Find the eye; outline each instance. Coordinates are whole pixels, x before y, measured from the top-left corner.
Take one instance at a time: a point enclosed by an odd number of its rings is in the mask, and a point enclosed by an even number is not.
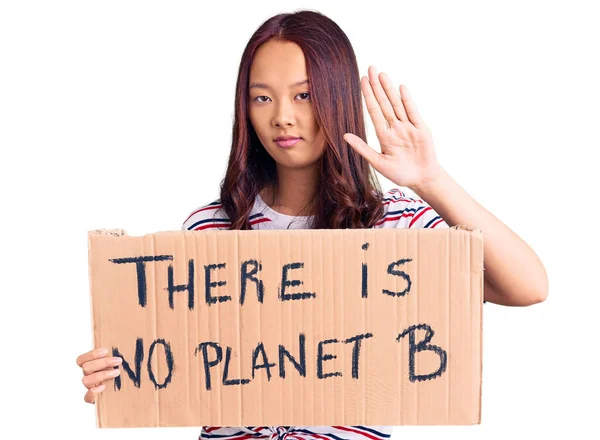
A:
[[[270,100],[270,98],[266,96],[262,95],[255,98],[254,97],[254,101],[261,103],[263,103],[267,102],[266,100],[262,100],[261,98],[265,98],[269,100]],[[309,99],[310,95],[310,93],[306,92],[302,93],[299,93],[299,94],[295,96],[299,96],[303,95],[306,97],[303,99],[301,99],[301,101],[305,101]]]

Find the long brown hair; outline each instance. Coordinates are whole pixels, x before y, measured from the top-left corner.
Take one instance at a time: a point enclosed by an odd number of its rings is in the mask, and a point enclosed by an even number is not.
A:
[[[366,135],[363,117],[359,71],[353,49],[346,35],[336,23],[319,12],[306,10],[296,12],[275,15],[263,23],[251,37],[242,55],[237,79],[232,144],[226,174],[221,184],[220,199],[222,206],[231,222],[231,229],[251,229],[249,217],[256,196],[262,188],[277,181],[276,163],[262,145],[250,122],[248,112],[248,88],[250,68],[257,48],[270,39],[293,42],[299,45],[304,54],[309,82],[309,87],[315,118],[323,133],[327,146],[320,160],[320,174],[316,192],[311,204],[315,216],[311,227],[318,229],[370,228],[383,216],[382,192],[375,173],[366,160],[343,140],[344,133],[352,133],[365,140]]]

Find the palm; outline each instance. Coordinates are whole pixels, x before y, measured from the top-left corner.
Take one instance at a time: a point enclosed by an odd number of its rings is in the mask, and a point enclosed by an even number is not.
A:
[[[371,79],[364,77],[360,80],[368,111],[372,119],[381,148],[380,154],[366,144],[363,140],[352,134],[345,134],[346,141],[356,150],[380,173],[399,186],[413,187],[434,179],[439,173],[441,169],[437,161],[430,131],[420,116],[412,99],[406,87],[401,87],[402,97],[397,93],[386,75],[382,74],[383,84],[379,81],[379,77],[373,67],[369,72]]]

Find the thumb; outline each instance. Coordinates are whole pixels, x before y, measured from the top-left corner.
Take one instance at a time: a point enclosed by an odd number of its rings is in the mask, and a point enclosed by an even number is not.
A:
[[[355,135],[350,133],[346,133],[343,137],[346,142],[356,151],[362,156],[366,159],[369,164],[379,172],[379,166],[381,154],[376,151],[367,144],[359,137]]]

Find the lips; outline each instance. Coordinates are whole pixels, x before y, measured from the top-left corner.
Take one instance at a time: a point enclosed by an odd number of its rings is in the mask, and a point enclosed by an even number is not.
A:
[[[283,148],[288,148],[293,146],[301,140],[301,138],[293,136],[280,136],[275,139],[275,141],[277,145]]]

